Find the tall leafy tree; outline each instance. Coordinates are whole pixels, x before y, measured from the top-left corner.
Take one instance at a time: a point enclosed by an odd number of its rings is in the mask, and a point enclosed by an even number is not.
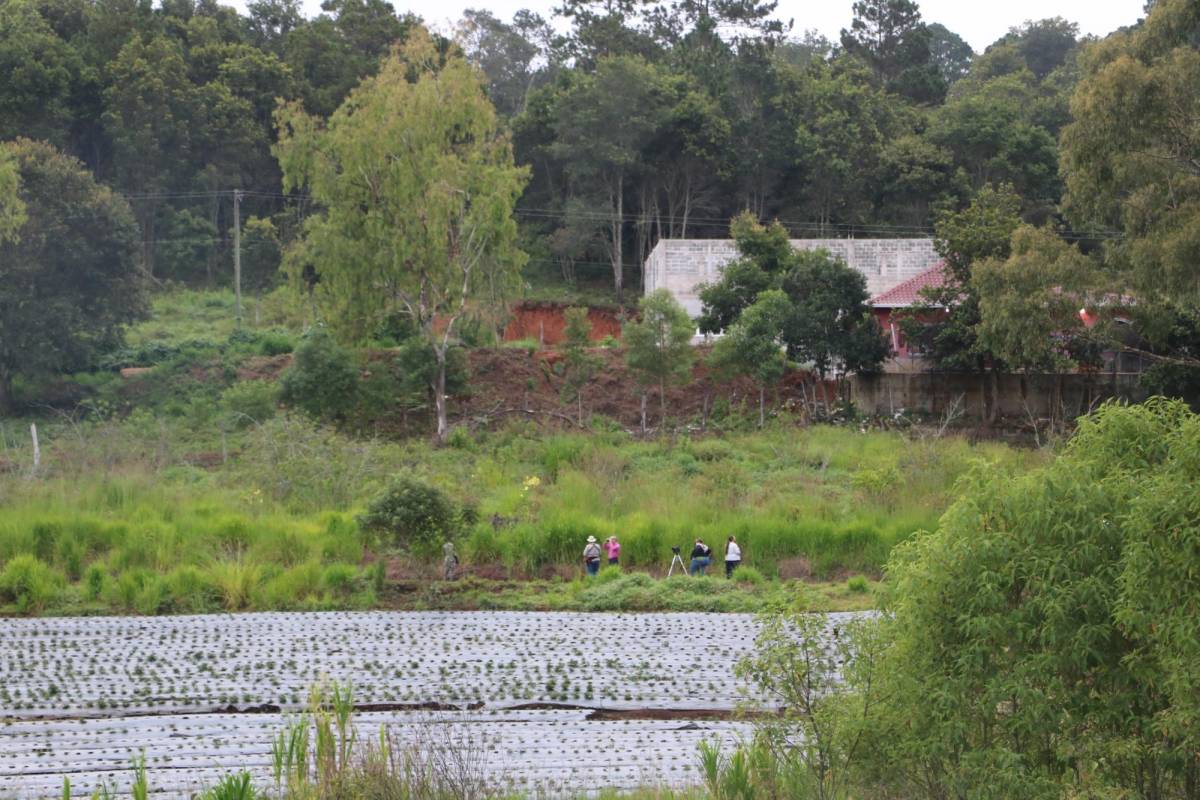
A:
[[[761,292],[726,331],[726,335],[717,341],[712,353],[711,364],[723,373],[749,376],[759,385],[759,428],[765,425],[765,395],[767,389],[776,385],[786,372],[787,366],[783,345],[784,329],[793,310],[790,298],[783,292],[776,289]]]
[[[320,277],[317,289],[330,311],[329,320],[349,339],[364,339],[389,312],[406,314],[431,349],[436,363],[431,380],[439,440],[447,438],[446,361],[458,327],[474,297],[490,298],[516,274],[525,258],[517,246],[513,208],[528,172],[513,165],[511,145],[502,132],[494,109],[483,93],[481,76],[458,54],[443,55],[425,30],[415,28],[404,45],[385,61],[378,76],[365,80],[326,123],[308,115],[298,103],[283,104],[276,116],[281,130],[277,151],[287,189],[306,187],[322,210],[307,221],[303,238],[288,256],[295,274],[312,267]]]
[[[810,68],[793,98],[797,105],[794,149],[796,164],[793,202],[806,216],[824,227],[839,223],[862,223],[868,216],[871,203],[870,182],[877,171],[884,143],[896,127],[892,102],[851,65],[828,66],[821,64]]]
[[[26,206],[20,195],[20,176],[15,156],[8,148],[0,146],[0,242],[18,239],[20,229],[26,220]]]
[[[564,312],[565,321],[563,355],[563,399],[568,402],[575,402],[577,406],[577,419],[579,426],[583,426],[583,389],[602,365],[602,360],[589,352],[592,325],[588,317],[588,309],[583,307],[571,307]]]
[[[856,0],[852,7],[854,15],[850,28],[842,30],[841,41],[845,50],[863,59],[872,69],[881,82],[890,89],[922,102],[939,100],[945,91],[945,85],[937,66],[931,59],[930,33],[922,22],[919,7],[913,0]]]
[[[393,6],[385,0],[326,0],[322,4],[323,14],[289,32],[284,41],[284,58],[296,80],[299,93],[309,111],[325,117],[332,114],[360,81],[377,73],[381,62],[393,45],[404,40],[408,32],[418,21],[411,15],[398,16]]]
[[[481,69],[487,79],[489,97],[502,117],[511,117],[525,110],[530,92],[550,79],[552,70],[537,62],[550,56],[548,44],[553,37],[548,25],[539,15],[526,11],[518,12],[511,24],[502,21],[487,10],[466,9],[460,22],[458,38],[471,62]]]
[[[128,203],[97,183],[80,163],[45,144],[21,139],[0,148],[19,175],[18,195],[25,209],[25,219],[16,236],[0,241],[0,413],[11,411],[13,378],[17,375],[86,368],[98,354],[119,344],[126,324],[141,317],[146,311],[144,284],[136,265],[137,231]],[[1,184],[5,169],[0,167]]]
[[[591,69],[603,58],[622,56],[637,56],[648,58],[659,54],[660,44],[643,24],[643,16],[648,9],[649,0],[564,0],[554,9],[557,16],[571,21],[572,29],[565,41],[566,52],[581,66]]]
[[[948,87],[967,75],[975,54],[972,47],[960,36],[940,23],[929,23],[928,27],[930,56],[942,79]]]
[[[1125,237],[1106,246],[1109,261],[1127,274],[1143,305],[1194,305],[1200,298],[1200,127],[1195,124],[1200,115],[1200,8],[1186,0],[1162,0],[1138,30],[1116,34],[1088,49],[1085,58],[1085,74],[1070,104],[1074,120],[1063,132],[1063,164],[1067,185],[1065,204],[1075,224],[1121,230]]]
[[[933,113],[927,139],[952,153],[956,167],[975,191],[988,184],[1008,183],[1031,205],[1055,206],[1060,193],[1057,146],[1054,134],[1033,117],[1042,96],[1039,88],[1020,74],[1012,74],[981,81],[970,78],[959,82],[952,97]]]
[[[644,387],[657,384],[659,390],[661,426],[666,430],[666,389],[668,385],[685,382],[690,379],[694,354],[690,343],[696,327],[683,308],[665,289],[657,289],[641,299],[637,318],[626,323],[621,331],[627,364],[637,377],[638,382]],[[645,427],[645,407],[646,395],[643,387],[643,428]]]
[[[645,159],[645,149],[667,118],[671,107],[671,87],[661,71],[639,57],[621,56],[601,59],[594,74],[578,77],[560,97],[555,107],[553,155],[564,162],[566,173],[573,182],[576,195],[586,200],[591,210],[586,211],[604,231],[603,241],[611,265],[616,299],[623,300],[626,257],[627,193],[649,167]]]
[[[1044,79],[1053,71],[1066,63],[1078,46],[1079,34],[1078,24],[1059,17],[1027,22],[1013,29],[997,44],[1012,44],[1020,55],[1025,65],[1039,81]]]
[[[289,34],[305,24],[302,6],[299,0],[252,0],[246,4],[248,17],[245,21],[251,43],[256,47],[281,57],[284,53],[286,40]]]
[[[979,374],[986,407],[984,417],[989,424],[994,421],[997,409],[997,375],[1003,368],[1003,362],[980,338],[979,329],[981,317],[978,287],[971,279],[977,264],[990,260],[1006,261],[1011,253],[1012,235],[1021,223],[1019,197],[1007,186],[993,187],[989,185],[980,190],[964,210],[943,212],[936,225],[935,247],[942,258],[943,279],[939,285],[923,291],[924,303],[913,307],[903,325],[906,335],[920,345],[931,367],[938,370]]]
[[[141,264],[153,276],[155,263],[156,227],[160,210],[165,204],[164,195],[179,184],[193,162],[193,140],[197,133],[192,116],[200,109],[196,87],[189,79],[183,53],[180,46],[163,35],[146,38],[134,37],[122,49],[110,67],[111,82],[105,93],[104,124],[113,145],[115,178],[119,189],[136,196],[134,209],[142,232]]]
[[[1060,373],[1086,362],[1090,365],[1095,349],[1083,346],[1087,331],[1078,313],[1079,307],[1092,305],[1097,284],[1095,265],[1074,246],[1063,241],[1051,230],[1034,228],[1026,225],[1014,230],[1010,255],[1007,260],[989,259],[977,264],[971,277],[972,287],[979,297],[980,321],[978,328],[980,344],[1012,367],[1028,372]]]
[[[58,36],[31,0],[8,0],[0,6],[0,73],[4,78],[0,83],[0,140],[23,136],[50,141],[61,147],[69,143],[67,139],[74,117],[73,94],[82,65],[79,53]]]
[[[810,363],[819,375],[876,371],[889,352],[886,342],[867,305],[866,278],[824,250],[798,251],[791,247],[786,230],[777,222],[765,227],[745,213],[734,220],[731,229],[741,257],[726,267],[719,282],[700,288],[703,310],[699,320],[701,332],[733,331],[749,308],[769,294],[769,309],[756,312],[755,325],[761,328],[766,320],[779,320],[778,340],[793,360]],[[786,313],[779,304],[779,295],[787,300]]]
[[[703,333],[715,334],[730,329],[744,310],[754,303],[761,293],[778,286],[783,276],[793,263],[795,255],[786,229],[777,221],[763,227],[749,212],[744,212],[733,219],[730,226],[730,232],[737,245],[740,257],[724,266],[719,282],[699,286],[699,295],[702,302],[702,312],[698,320],[699,330]]]

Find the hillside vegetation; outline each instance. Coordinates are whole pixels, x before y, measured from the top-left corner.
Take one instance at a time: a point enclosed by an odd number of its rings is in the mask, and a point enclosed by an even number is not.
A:
[[[760,432],[730,433],[718,438],[641,441],[623,432],[551,433],[518,423],[487,434],[455,436],[453,447],[352,437],[293,415],[282,415],[229,436],[227,462],[204,467],[186,463],[171,441],[186,428],[179,420],[142,411],[122,420],[50,426],[39,479],[31,481],[17,470],[1,478],[0,599],[12,611],[112,609],[143,612],[366,606],[381,603],[391,581],[425,577],[423,563],[440,549],[440,538],[396,540],[364,534],[355,516],[400,476],[443,491],[454,511],[444,532],[457,540],[466,571],[488,579],[574,578],[585,537],[620,537],[623,567],[664,571],[672,547],[701,536],[717,547],[732,533],[745,548],[747,581],[758,576],[829,577],[850,571],[878,575],[891,548],[920,528],[931,528],[950,501],[955,480],[975,465],[987,470],[1023,470],[1042,456],[994,444],[973,446],[958,438],[911,442],[901,435],[827,427],[800,429],[785,424]],[[20,462],[28,453],[9,449],[9,458]]]

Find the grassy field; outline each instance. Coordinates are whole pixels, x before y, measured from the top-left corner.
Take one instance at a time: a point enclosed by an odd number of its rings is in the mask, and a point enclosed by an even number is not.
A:
[[[334,428],[279,408],[277,377],[305,316],[285,291],[246,301],[246,325],[237,331],[230,292],[179,291],[155,298],[153,318],[130,329],[125,348],[94,372],[19,386],[29,399],[25,417],[0,423],[0,613],[191,612],[215,610],[397,607],[750,610],[799,593],[823,607],[855,608],[870,604],[871,588],[895,543],[933,526],[954,495],[955,481],[970,468],[1020,472],[1042,462],[1045,454],[1001,445],[836,427],[799,427],[784,413],[759,432],[756,415],[727,414],[717,434],[640,439],[599,415],[588,432],[561,433],[529,423],[456,428],[449,447],[436,448],[421,438],[399,439],[380,419],[395,419],[396,396],[366,380],[357,407]],[[439,541],[408,551],[363,533],[355,518],[401,476],[441,489],[456,509],[455,537],[467,580],[446,591],[432,586]],[[727,536],[736,535],[746,557],[739,582],[662,582],[672,547],[703,537],[719,553]],[[640,573],[588,583],[578,580],[581,549],[588,535],[620,537],[623,568]],[[27,430],[32,421],[41,429],[42,464],[34,474]],[[363,352],[351,355],[364,374],[379,371]],[[143,367],[134,377],[121,377],[116,367]]]
[[[45,419],[43,466],[35,478],[17,470],[0,477],[0,608],[9,613],[126,611],[146,614],[216,610],[372,607],[674,609],[752,610],[780,592],[778,578],[824,580],[824,590],[803,589],[828,607],[860,607],[870,591],[843,591],[849,574],[877,578],[892,547],[918,529],[931,528],[952,499],[955,480],[969,469],[1022,471],[1043,458],[1039,453],[952,438],[920,440],[834,427],[782,428],[715,438],[641,441],[619,431],[548,435],[529,425],[456,438],[452,448],[351,437],[295,416],[279,416],[226,437],[224,459],[210,434],[193,430],[180,419],[135,414],[127,418],[67,424]],[[464,513],[456,537],[469,581],[448,590],[398,591],[397,586],[426,583],[436,572],[424,554],[397,550],[360,532],[355,516],[400,474],[440,487]],[[716,545],[735,534],[746,554],[739,584],[711,592],[695,590],[701,583],[658,582],[643,574],[585,583],[578,580],[578,558],[587,535],[620,537],[623,568],[657,575],[666,571],[672,544],[686,548],[696,536]],[[8,433],[10,464],[28,458]]]

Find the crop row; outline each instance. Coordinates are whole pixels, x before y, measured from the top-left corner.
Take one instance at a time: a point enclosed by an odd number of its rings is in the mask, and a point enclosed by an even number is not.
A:
[[[697,747],[702,740],[731,740],[746,732],[743,723],[712,721],[685,724],[670,720],[588,721],[581,711],[511,711],[480,714],[469,712],[377,712],[356,715],[358,737],[371,739],[384,727],[400,741],[432,742],[470,752],[479,770],[502,783],[536,796],[581,792],[601,786],[620,788],[653,785],[680,785],[696,782]],[[60,793],[63,775],[69,775],[74,792],[87,795],[102,782],[123,794],[132,780],[130,766],[134,757],[145,754],[152,789],[168,797],[186,797],[228,772],[246,768],[262,787],[271,785],[271,737],[285,724],[283,716],[272,714],[214,714],[96,720],[30,720],[11,723],[0,738],[0,796],[47,797]]]
[[[731,680],[734,664],[751,648],[757,625],[749,616],[685,614],[541,614],[496,612],[368,613],[215,615],[186,617],[2,620],[0,635],[7,644],[0,656],[0,718],[140,715],[270,705],[293,711],[304,707],[309,687],[324,678],[352,684],[359,703],[517,706],[534,702],[621,708],[729,708],[738,701],[737,687]]]

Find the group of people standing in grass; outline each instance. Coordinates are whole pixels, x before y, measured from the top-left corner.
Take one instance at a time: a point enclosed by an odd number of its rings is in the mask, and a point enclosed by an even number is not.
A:
[[[712,563],[712,549],[702,539],[696,538],[692,552],[689,570],[690,575],[705,575],[707,567]],[[735,537],[730,535],[725,545],[724,556],[726,579],[731,578],[735,569],[739,566],[742,558],[740,547],[737,543]]]
[[[607,554],[608,565],[619,565],[620,544],[616,536],[611,536],[601,545],[595,536],[588,536],[583,553],[583,560],[588,575],[598,575],[603,555]],[[705,575],[707,567],[711,564],[713,550],[698,537],[692,549],[689,575]],[[740,547],[731,534],[726,542],[724,555],[726,578],[732,578],[733,572],[740,564],[742,556]]]
[[[588,575],[597,575],[601,564],[602,548],[594,536],[588,536],[583,553],[583,558]],[[610,536],[603,544],[603,552],[607,554],[607,561],[609,565],[618,565],[621,546],[616,536]]]

